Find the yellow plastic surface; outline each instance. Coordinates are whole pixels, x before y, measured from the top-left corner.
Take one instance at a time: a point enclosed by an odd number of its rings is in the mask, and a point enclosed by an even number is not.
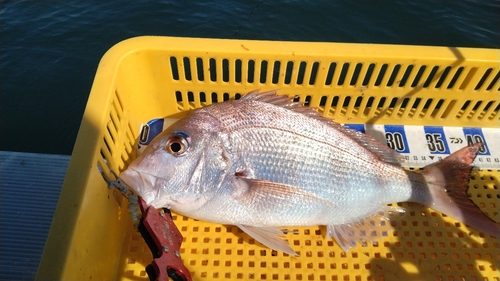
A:
[[[104,166],[104,157],[114,171],[122,171],[135,156],[137,134],[141,123],[154,118],[169,116],[175,118],[184,116],[186,111],[229,98],[256,89],[280,89],[283,94],[296,95],[339,123],[364,123],[483,127],[499,127],[500,50],[484,49],[358,44],[284,42],[156,37],[138,37],[121,42],[108,51],[102,59],[98,68],[37,276],[37,280],[148,280],[143,268],[153,260],[149,250],[138,233],[133,229],[127,210],[127,202],[119,193],[108,189],[97,168],[97,162]],[[373,246],[354,248],[346,254],[333,240],[327,239],[324,227],[297,228],[298,233],[287,233],[290,244],[301,256],[294,257],[268,249],[252,239],[236,227],[213,224],[175,215],[175,222],[185,238],[181,250],[183,260],[195,280],[375,280],[499,280],[499,239],[478,232],[453,219],[418,204],[401,203],[408,211],[392,222],[396,229]],[[483,170],[473,172],[469,193],[472,199],[494,220],[499,221],[499,170]]]

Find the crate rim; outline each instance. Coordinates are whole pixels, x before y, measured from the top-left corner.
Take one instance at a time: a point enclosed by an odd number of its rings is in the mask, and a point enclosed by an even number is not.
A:
[[[272,40],[238,39],[216,38],[185,37],[146,35],[126,39],[117,43],[105,52],[101,60],[102,61],[111,59],[115,55],[124,56],[130,52],[134,52],[142,50],[162,49],[167,45],[169,48],[174,49],[173,44],[177,43],[181,43],[182,47],[179,51],[192,51],[219,52],[218,44],[207,44],[202,46],[198,44],[185,44],[188,43],[198,43],[201,41],[227,43],[224,50],[225,52],[232,53],[236,52],[240,54],[243,51],[256,54],[258,53],[281,52],[285,54],[310,56],[315,57],[327,55],[331,57],[330,51],[335,51],[335,55],[341,56],[346,55],[360,54],[365,55],[372,55],[374,59],[385,58],[389,56],[393,58],[417,58],[416,56],[412,55],[412,51],[418,51],[424,49],[432,50],[432,54],[425,57],[418,57],[418,58],[448,60],[488,61],[500,59],[500,48],[477,48],[453,46],[414,45],[396,44],[364,43],[331,42],[317,41],[306,42],[302,41]],[[463,53],[463,58],[457,57],[457,53]],[[270,43],[274,45],[269,46]]]

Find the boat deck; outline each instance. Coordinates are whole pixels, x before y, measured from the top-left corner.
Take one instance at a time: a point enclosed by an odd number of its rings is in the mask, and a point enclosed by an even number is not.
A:
[[[70,158],[70,155],[58,155],[4,151],[0,151],[0,269],[0,280],[34,280],[50,227],[66,172]]]

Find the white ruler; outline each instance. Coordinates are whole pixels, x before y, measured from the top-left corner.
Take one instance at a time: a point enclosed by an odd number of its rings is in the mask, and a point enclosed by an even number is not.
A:
[[[408,167],[422,167],[441,160],[447,156],[463,147],[473,143],[482,142],[484,145],[475,160],[473,165],[481,169],[500,169],[500,128],[479,128],[457,127],[427,126],[380,125],[344,124],[344,126],[369,134],[398,152],[404,156],[404,161],[401,166]],[[140,154],[151,141],[156,136],[176,121],[176,119],[166,118],[153,119],[141,126],[139,136],[139,152]]]
[[[500,169],[500,128],[494,128],[447,127],[437,126],[414,126],[392,125],[375,125],[345,124],[345,126],[368,134],[383,142],[404,156],[404,161],[401,166],[410,167],[422,167],[441,160],[447,156],[465,146],[475,143],[480,142],[484,144],[478,155],[473,163],[473,165],[481,169]]]

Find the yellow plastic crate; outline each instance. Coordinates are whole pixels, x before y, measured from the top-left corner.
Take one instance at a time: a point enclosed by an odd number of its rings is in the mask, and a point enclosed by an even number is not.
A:
[[[189,110],[227,99],[254,89],[281,89],[281,93],[300,96],[301,100],[319,108],[324,115],[342,123],[361,123],[485,127],[499,127],[500,50],[436,47],[356,44],[284,42],[156,37],[138,37],[121,42],[108,51],[100,62],[80,129],[38,273],[37,280],[148,280],[144,268],[152,259],[149,249],[132,226],[127,210],[127,202],[118,192],[108,189],[97,168],[97,162],[104,166],[104,156],[115,171],[122,171],[135,157],[139,125],[157,117],[182,117]],[[294,257],[268,249],[252,239],[236,227],[204,222],[174,214],[175,222],[185,238],[181,250],[183,260],[195,280],[374,280],[499,280],[499,241],[493,237],[477,233],[470,236],[468,227],[457,221],[418,204],[401,203],[409,210],[396,220],[396,229],[373,246],[353,248],[346,255],[334,241],[327,239],[325,226],[298,228],[298,234],[287,233],[290,244],[301,256]],[[470,184],[470,197],[494,220],[499,221],[499,170],[474,170]]]

